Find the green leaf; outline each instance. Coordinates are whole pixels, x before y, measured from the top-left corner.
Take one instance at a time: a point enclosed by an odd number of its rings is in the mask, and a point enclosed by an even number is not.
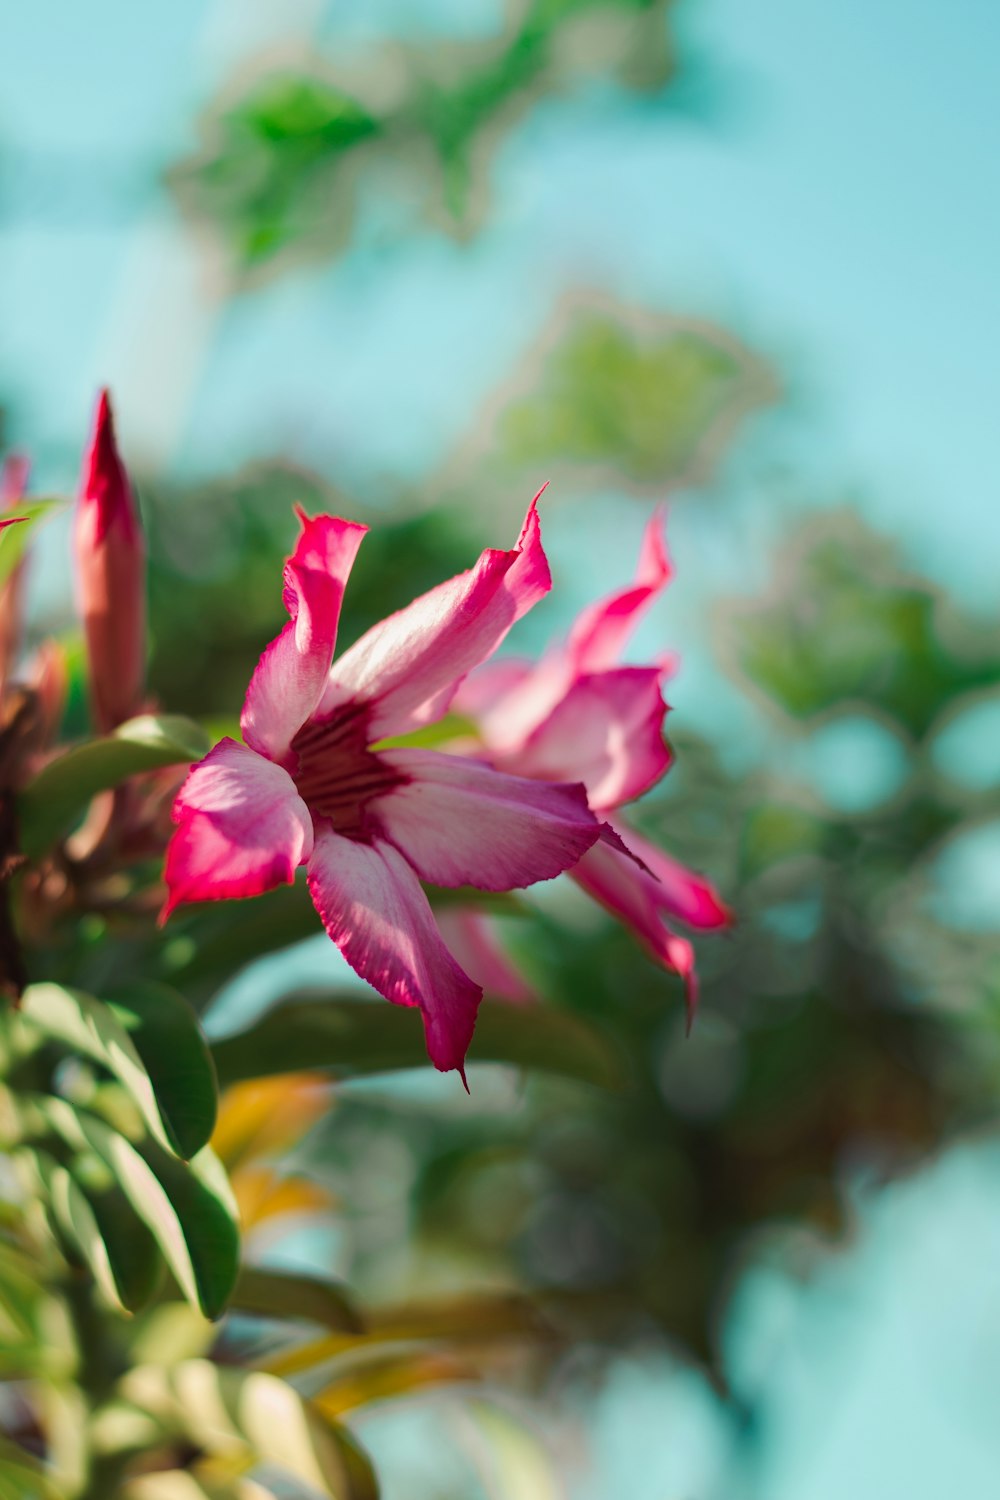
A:
[[[149,1228],[184,1295],[210,1319],[220,1316],[234,1287],[239,1268],[239,1237],[236,1208],[224,1170],[208,1147],[189,1162],[182,1162],[147,1140],[140,1149],[85,1110],[74,1108],[66,1100],[22,1093],[13,1103],[22,1139],[35,1140],[54,1134],[75,1152],[93,1152],[107,1165],[138,1218]]]
[[[46,1475],[42,1465],[22,1448],[0,1435],[0,1497],[4,1500],[43,1500],[60,1500],[57,1491]]]
[[[122,1500],[273,1500],[272,1493],[249,1479],[238,1478],[228,1483],[222,1483],[191,1471],[175,1469],[157,1472],[139,1477],[126,1484],[122,1491]]]
[[[325,1326],[337,1332],[361,1333],[364,1326],[360,1315],[344,1291],[334,1283],[307,1275],[277,1272],[251,1267],[243,1267],[229,1305],[235,1309],[271,1318],[308,1320]]]
[[[164,962],[172,978],[190,994],[193,985],[220,982],[255,958],[291,945],[320,931],[316,914],[303,882],[267,893],[254,900],[252,923],[247,920],[248,910],[237,903],[215,903],[176,914],[170,923],[181,934],[165,943]]]
[[[209,1456],[273,1465],[330,1500],[377,1500],[378,1488],[369,1462],[344,1429],[320,1413],[283,1381],[262,1372],[220,1367],[206,1360],[190,1360],[168,1369],[156,1364],[130,1370],[119,1385],[122,1396],[141,1410],[175,1425],[177,1431]]]
[[[35,859],[72,830],[95,795],[118,786],[135,775],[173,765],[189,764],[202,758],[211,746],[201,727],[185,717],[170,715],[159,716],[145,715],[129,721],[106,737],[90,740],[51,760],[18,798],[22,850]]]
[[[114,1188],[98,1194],[86,1191],[75,1178],[70,1168],[60,1163],[43,1150],[23,1147],[17,1154],[19,1163],[30,1171],[35,1190],[46,1199],[53,1226],[72,1252],[82,1257],[109,1305],[131,1313],[147,1303],[156,1287],[160,1265],[153,1238]]]
[[[29,986],[22,999],[21,1021],[103,1065],[119,1079],[136,1103],[149,1130],[165,1148],[189,1159],[208,1142],[216,1121],[217,1097],[214,1063],[195,1016],[183,998],[168,986],[137,980],[109,1004],[50,982]]]
[[[246,1031],[214,1043],[213,1050],[221,1083],[228,1084],[245,1079],[324,1067],[346,1077],[428,1065],[421,1017],[414,1011],[334,994],[313,1000],[291,998],[277,1006]],[[539,1069],[605,1087],[621,1086],[622,1062],[612,1043],[587,1024],[567,1012],[541,1006],[529,1009],[488,1001],[481,1007],[469,1058],[470,1062],[498,1062]]]
[[[54,499],[32,499],[16,502],[13,514],[22,519],[16,524],[3,527],[0,531],[0,586],[4,583],[22,559],[37,527],[64,506],[64,502]]]

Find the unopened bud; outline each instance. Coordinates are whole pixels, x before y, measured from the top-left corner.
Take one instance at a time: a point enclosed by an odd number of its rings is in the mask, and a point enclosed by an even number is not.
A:
[[[110,401],[106,391],[100,393],[91,441],[84,461],[74,540],[79,602],[86,638],[92,711],[96,728],[105,733],[142,710],[145,667],[146,628],[145,543],[128,476],[116,447]]]
[[[23,629],[24,564],[23,559],[13,568],[0,588],[0,691],[10,680],[21,649]],[[9,524],[17,518],[9,515],[24,498],[28,483],[29,465],[27,458],[18,454],[9,454],[0,469],[0,509],[4,514],[0,526]]]

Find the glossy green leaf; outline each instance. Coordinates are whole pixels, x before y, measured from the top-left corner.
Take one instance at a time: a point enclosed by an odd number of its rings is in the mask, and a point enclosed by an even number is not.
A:
[[[74,828],[95,794],[117,787],[134,775],[174,765],[190,764],[205,755],[211,746],[202,728],[192,720],[172,715],[145,715],[124,723],[110,735],[80,744],[50,762],[20,795],[18,802],[22,849],[30,858],[36,858]]]
[[[428,1065],[421,1017],[414,1011],[333,994],[327,999],[306,1000],[292,998],[276,1007],[246,1031],[214,1043],[213,1050],[222,1084],[306,1069],[326,1068],[346,1077]],[[621,1062],[611,1043],[591,1027],[570,1013],[540,1006],[529,1009],[489,1001],[482,1006],[469,1056],[469,1062],[499,1062],[540,1069],[607,1088],[621,1085]]]
[[[377,1485],[368,1461],[344,1429],[321,1414],[284,1382],[263,1372],[222,1368],[206,1360],[191,1360],[169,1368],[154,1364],[130,1370],[119,1385],[122,1396],[140,1409],[175,1425],[177,1431],[209,1456],[272,1465],[331,1500],[377,1500]]]
[[[119,1079],[135,1101],[150,1132],[167,1149],[189,1159],[209,1141],[216,1120],[217,1097],[214,1064],[194,1014],[182,997],[167,986],[138,980],[108,1003],[52,983],[32,985],[24,992],[21,1020],[103,1065]]]
[[[234,1287],[239,1267],[239,1237],[236,1208],[222,1165],[207,1147],[188,1163],[177,1159],[149,1140],[138,1148],[96,1117],[64,1100],[36,1095],[21,1095],[15,1105],[23,1137],[33,1141],[54,1134],[75,1152],[93,1152],[108,1166],[135,1213],[150,1230],[184,1295],[210,1319],[220,1316]]]
[[[92,1200],[72,1175],[70,1169],[39,1148],[22,1148],[17,1154],[19,1167],[29,1172],[32,1188],[46,1202],[51,1225],[72,1256],[79,1256],[89,1268],[100,1291],[111,1306],[130,1312],[145,1304],[155,1288],[158,1260],[151,1234],[120,1201],[115,1214],[106,1201],[101,1211],[97,1211]]]
[[[230,1303],[234,1309],[272,1318],[309,1320],[339,1332],[360,1333],[364,1326],[359,1313],[343,1289],[331,1282],[307,1275],[272,1271],[254,1267],[243,1267]]]

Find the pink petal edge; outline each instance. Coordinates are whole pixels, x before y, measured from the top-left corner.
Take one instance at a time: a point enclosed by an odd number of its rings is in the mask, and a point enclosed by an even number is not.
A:
[[[362,845],[326,829],[318,832],[308,870],[308,888],[326,931],[353,969],[390,1002],[422,1010],[429,1058],[440,1071],[457,1070],[465,1081],[464,1064],[482,994],[481,987],[468,977],[445,946],[426,897],[412,869],[395,847],[380,841]]]
[[[324,715],[346,700],[371,704],[369,728],[372,741],[405,733],[444,714],[466,673],[490,656],[514,624],[552,585],[541,541],[535,499],[530,506],[516,547],[508,552],[486,549],[471,570],[444,582],[367,631],[336,663],[318,711]]]
[[[286,763],[292,739],[316,708],[325,689],[335,647],[344,590],[367,527],[361,524],[326,515],[310,518],[298,510],[301,529],[296,548],[285,564],[283,598],[291,619],[263,653],[248,687],[240,723],[249,747],[279,763]]]
[[[510,761],[510,768],[525,776],[584,782],[591,807],[599,814],[641,796],[661,779],[673,760],[663,735],[663,721],[667,708],[662,698],[660,669],[653,667],[622,667],[577,677],[563,697]]]
[[[368,805],[368,813],[385,838],[397,847],[424,881],[448,887],[472,885],[485,890],[507,890],[550,879],[572,866],[599,836],[600,828],[589,809],[583,786],[529,780],[500,773],[482,762],[429,750],[399,749],[380,752],[380,758],[400,774],[400,784]]]
[[[606,669],[616,664],[631,632],[636,626],[641,615],[671,580],[673,572],[664,537],[665,510],[657,506],[644,531],[637,569],[632,584],[607,596],[582,611],[571,630],[565,651],[576,672],[592,672]]]
[[[160,916],[161,925],[181,903],[254,896],[294,880],[296,868],[308,858],[313,846],[312,818],[286,771],[229,738],[222,740],[189,774],[175,801],[172,815],[177,827],[167,848],[165,873],[168,895]]]

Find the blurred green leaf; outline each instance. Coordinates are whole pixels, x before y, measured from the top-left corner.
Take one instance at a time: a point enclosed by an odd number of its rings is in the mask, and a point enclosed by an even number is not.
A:
[[[24,1094],[10,1101],[9,1110],[16,1119],[21,1138],[33,1142],[54,1135],[74,1152],[94,1152],[111,1171],[136,1214],[150,1230],[184,1295],[210,1319],[220,1316],[233,1289],[239,1269],[239,1237],[236,1208],[223,1169],[208,1147],[189,1162],[182,1162],[149,1140],[137,1147],[96,1117],[58,1098]]]
[[[272,1493],[248,1478],[238,1478],[225,1482],[186,1470],[167,1470],[135,1478],[128,1482],[122,1490],[122,1500],[273,1500]]]
[[[644,311],[640,322],[629,310],[573,304],[544,339],[548,349],[536,378],[519,380],[520,393],[501,413],[499,423],[501,451],[509,462],[541,473],[565,463],[590,479],[624,479],[658,491],[703,477],[740,419],[750,410],[774,398],[774,381],[767,368],[729,334],[711,325],[653,316]]]
[[[343,1333],[360,1333],[364,1326],[360,1315],[344,1289],[330,1281],[307,1275],[276,1271],[245,1265],[240,1273],[230,1304],[233,1308],[267,1318],[307,1320]]]
[[[215,1124],[217,1103],[214,1063],[195,1016],[181,996],[167,986],[145,981],[133,981],[117,999],[108,1003],[49,982],[31,986],[24,993],[19,1020],[103,1065],[120,1080],[137,1104],[147,1126],[162,1146],[187,1159],[207,1144]]]
[[[658,90],[675,77],[676,57],[668,17],[672,0],[529,0],[508,4],[500,37],[424,44],[394,40],[365,67],[329,66],[296,72],[269,70],[236,95],[220,98],[205,117],[199,153],[173,167],[169,181],[183,209],[212,226],[228,248],[238,272],[270,266],[286,251],[325,257],[341,253],[353,234],[356,196],[367,181],[403,180],[407,204],[415,197],[421,213],[454,234],[467,232],[482,216],[489,189],[489,158],[518,116],[548,94],[561,93],[575,80],[610,74],[630,90]]]
[[[904,568],[897,549],[850,512],[827,514],[806,524],[777,560],[772,597],[763,603],[731,609],[726,632],[738,665],[749,681],[793,717],[805,720],[844,704],[863,703],[891,715],[916,737],[924,735],[949,699],[971,689],[994,684],[1000,667],[1000,637],[950,613],[939,589]]]
[[[4,526],[0,532],[0,586],[4,583],[24,556],[39,526],[64,507],[65,502],[55,499],[32,499],[15,502],[15,514],[22,519],[15,524]]]
[[[42,1464],[21,1448],[0,1435],[0,1497],[4,1500],[63,1500],[48,1477]]]
[[[134,775],[170,766],[190,764],[206,754],[210,745],[201,727],[189,719],[174,715],[144,716],[128,721],[108,736],[86,742],[52,759],[19,796],[18,803],[22,850],[31,858],[36,858],[72,830],[95,795],[118,786]]]
[[[121,1395],[140,1409],[166,1421],[208,1456],[274,1465],[291,1477],[332,1500],[377,1500],[377,1486],[370,1464],[344,1428],[326,1418],[285,1383],[265,1373],[223,1368],[204,1360],[190,1360],[168,1369],[147,1364],[129,1372],[120,1383]]]
[[[333,994],[326,998],[284,1000],[246,1031],[214,1043],[213,1050],[222,1083],[324,1067],[346,1077],[428,1065],[422,1022],[418,1012]],[[481,1007],[469,1056],[469,1062],[501,1062],[528,1068],[538,1068],[606,1088],[619,1087],[622,1081],[621,1060],[614,1047],[595,1028],[565,1012],[543,1007],[526,1008],[486,1001]]]
[[[71,1170],[38,1148],[23,1148],[16,1154],[20,1166],[30,1171],[34,1191],[48,1204],[53,1226],[73,1254],[84,1260],[109,1305],[132,1313],[151,1299],[158,1278],[159,1264],[152,1236],[127,1208],[122,1198],[111,1190],[94,1198],[75,1180]]]

